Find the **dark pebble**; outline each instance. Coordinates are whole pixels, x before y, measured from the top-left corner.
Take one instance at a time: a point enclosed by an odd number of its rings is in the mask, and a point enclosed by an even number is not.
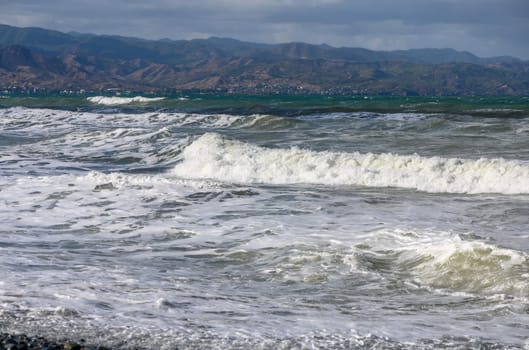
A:
[[[78,342],[68,341],[61,342],[59,341],[50,341],[43,337],[35,336],[37,337],[29,337],[23,334],[14,334],[0,333],[0,350],[112,350],[109,348],[95,345],[93,346],[86,344],[86,340],[82,339]]]

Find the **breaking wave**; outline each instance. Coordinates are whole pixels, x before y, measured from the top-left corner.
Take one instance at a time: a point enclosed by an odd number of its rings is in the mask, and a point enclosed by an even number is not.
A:
[[[500,294],[521,297],[529,297],[529,284],[526,280],[529,276],[529,258],[524,252],[503,248],[487,242],[479,241],[467,241],[458,236],[443,232],[433,233],[425,233],[398,230],[393,232],[387,231],[381,231],[376,233],[359,246],[358,255],[364,262],[372,260],[379,263],[384,260],[383,266],[388,266],[392,275],[396,272],[399,276],[406,275],[416,285],[455,292],[474,293],[486,295],[495,295]]]
[[[141,96],[129,97],[119,97],[97,96],[93,96],[86,99],[91,102],[96,104],[107,105],[120,105],[134,103],[145,103],[163,100],[166,98],[164,97],[156,97],[150,98]]]
[[[231,140],[215,133],[205,133],[184,149],[181,162],[175,166],[174,172],[178,177],[213,179],[226,182],[243,183],[291,184],[298,183],[330,185],[348,185],[374,187],[395,187],[415,189],[420,191],[442,193],[486,193],[525,194],[529,193],[529,166],[520,162],[501,159],[488,159],[484,158],[476,160],[436,157],[424,157],[416,155],[403,156],[389,153],[375,154],[370,153],[318,152],[293,147],[288,149],[274,149],[261,147],[235,140]]]

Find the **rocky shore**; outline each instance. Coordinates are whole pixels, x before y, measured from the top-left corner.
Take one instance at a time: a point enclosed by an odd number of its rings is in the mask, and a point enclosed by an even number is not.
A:
[[[110,349],[102,346],[86,344],[86,341],[82,339],[78,342],[66,340],[62,341],[51,341],[43,337],[36,336],[32,337],[22,334],[14,334],[0,333],[0,350],[110,350]]]

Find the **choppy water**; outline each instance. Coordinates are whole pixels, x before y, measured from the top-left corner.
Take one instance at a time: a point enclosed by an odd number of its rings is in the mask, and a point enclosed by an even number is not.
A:
[[[250,349],[332,348],[529,348],[529,99],[430,99],[291,97],[229,97],[206,96],[160,98],[4,97],[0,104],[0,184],[0,331],[24,332],[54,337],[71,336],[118,347]]]

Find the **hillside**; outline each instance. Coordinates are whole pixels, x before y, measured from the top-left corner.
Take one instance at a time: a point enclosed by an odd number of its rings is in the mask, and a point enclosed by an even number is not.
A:
[[[313,45],[302,43],[290,43],[273,45],[252,43],[222,38],[188,40],[147,40],[127,37],[60,32],[36,28],[19,28],[0,25],[0,89],[11,91],[45,91],[78,90],[99,91],[107,89],[166,92],[187,91],[220,91],[246,93],[331,93],[412,95],[529,95],[529,62],[510,57],[480,58],[470,53],[446,49],[426,49],[398,51],[375,51],[358,48],[336,48],[326,45]]]

